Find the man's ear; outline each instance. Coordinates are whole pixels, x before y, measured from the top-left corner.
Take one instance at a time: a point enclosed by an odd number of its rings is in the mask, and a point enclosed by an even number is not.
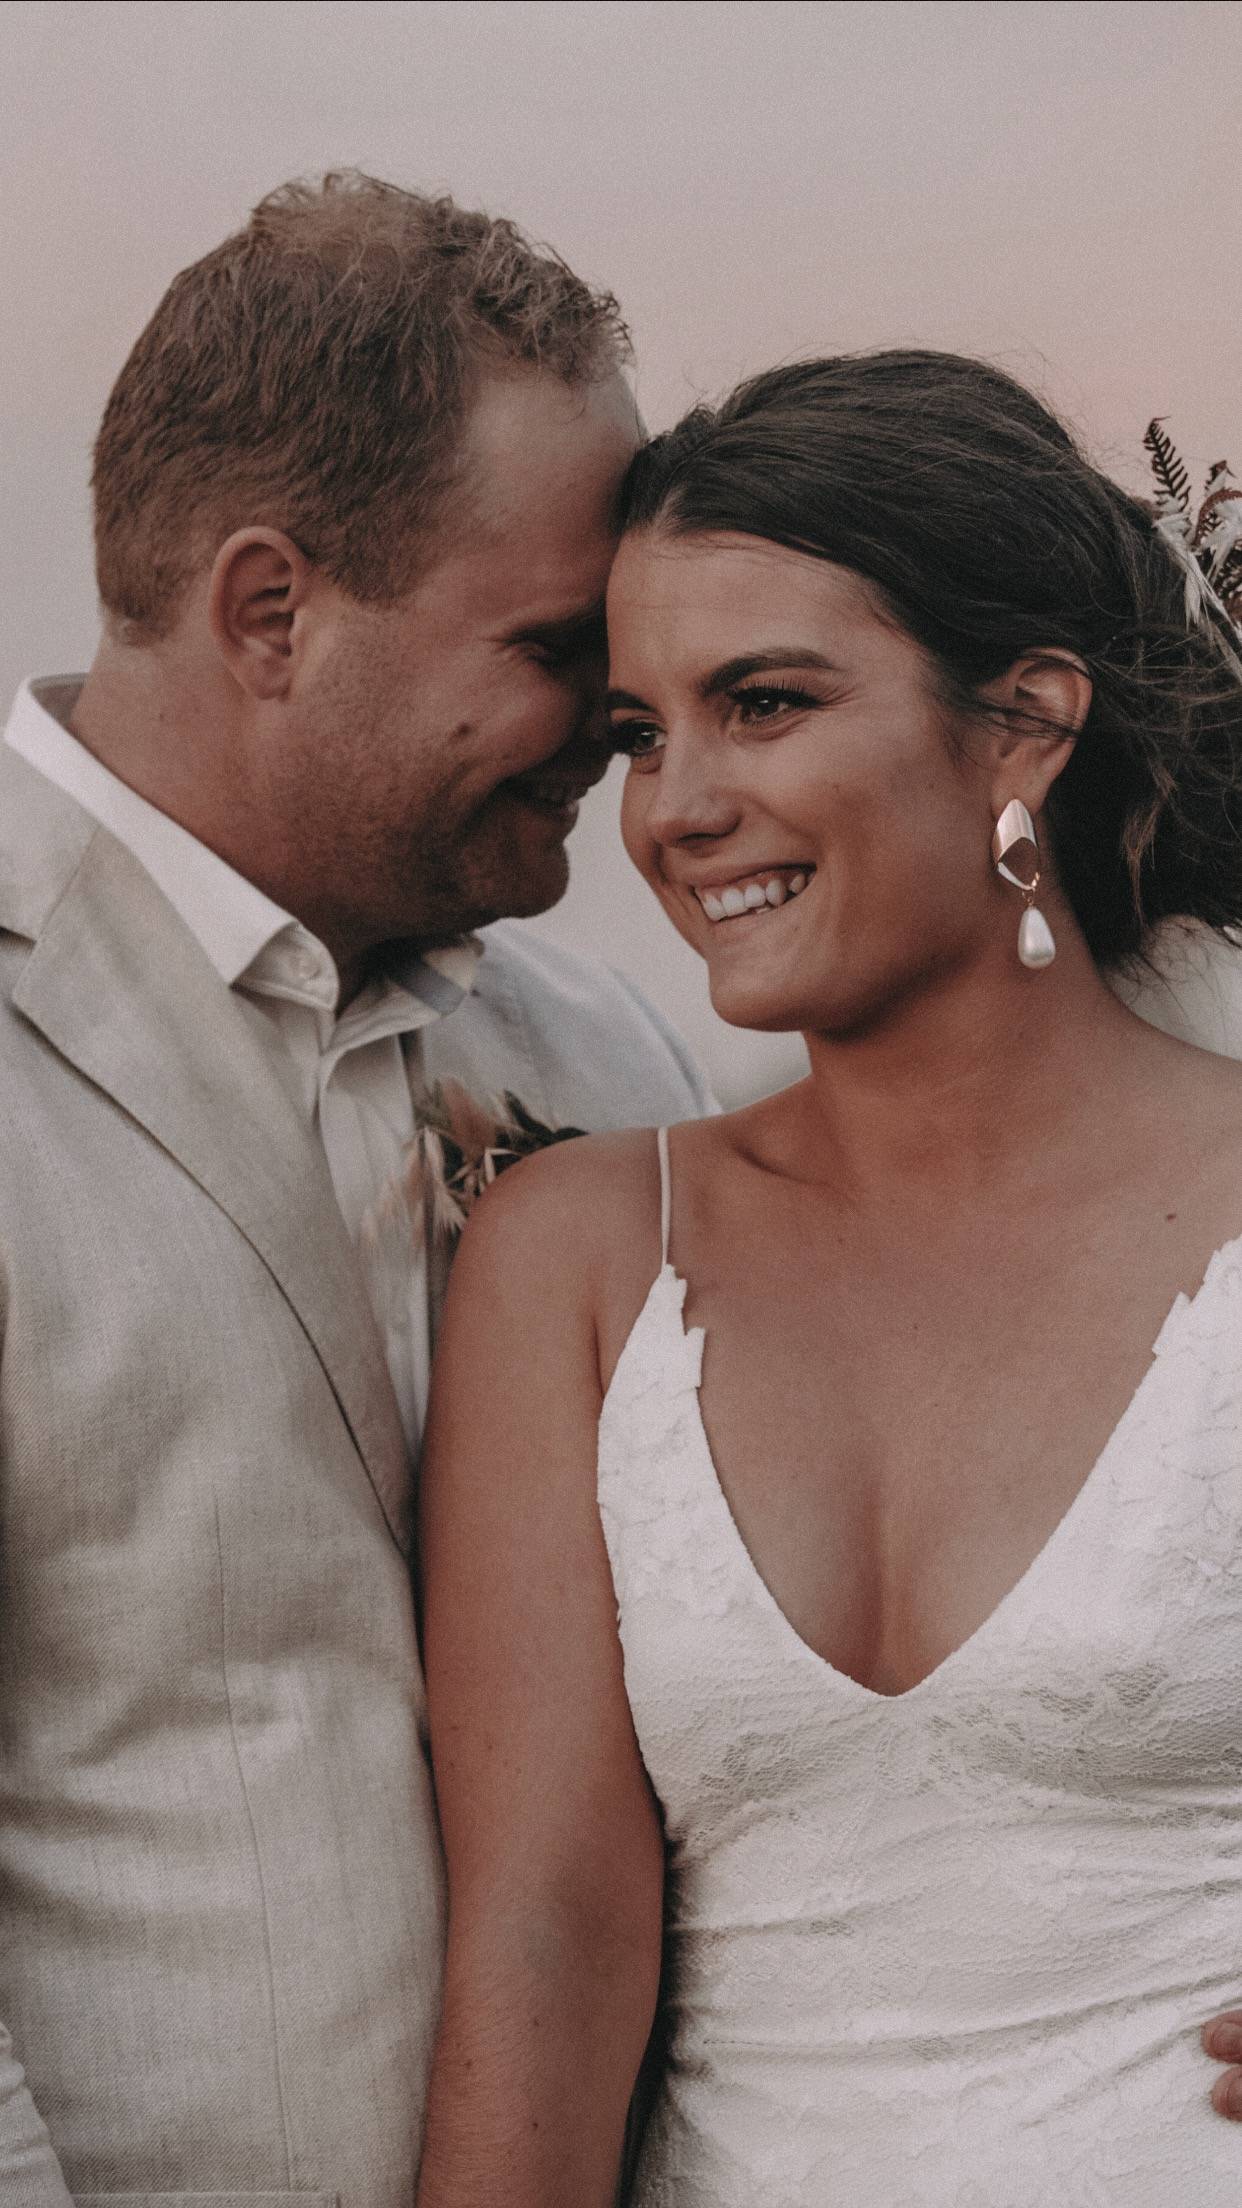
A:
[[[305,557],[284,533],[263,526],[236,530],[219,548],[210,575],[208,617],[216,645],[235,680],[254,700],[265,701],[284,696],[290,684],[294,617],[306,598],[313,569]]]
[[[992,795],[994,818],[1012,798],[1020,799],[1035,818],[1041,813],[1052,785],[1068,761],[1092,703],[1092,681],[1084,662],[1068,650],[1050,647],[1022,655],[997,679],[981,687],[979,696],[989,706],[1000,710],[996,718],[988,717],[986,745],[992,771]]]

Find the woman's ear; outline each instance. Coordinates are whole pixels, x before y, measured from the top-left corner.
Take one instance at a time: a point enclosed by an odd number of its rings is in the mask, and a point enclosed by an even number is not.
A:
[[[999,677],[980,688],[979,697],[997,713],[988,716],[986,746],[992,770],[993,815],[998,817],[1005,804],[1017,797],[1036,818],[1042,810],[1051,787],[1067,763],[1090,708],[1093,683],[1084,662],[1068,650],[1052,647],[1024,654]]]
[[[214,561],[209,585],[208,618],[218,650],[235,680],[257,702],[283,697],[290,683],[294,616],[305,599],[312,571],[309,562],[288,537],[273,528],[253,527],[234,532],[221,546]]]

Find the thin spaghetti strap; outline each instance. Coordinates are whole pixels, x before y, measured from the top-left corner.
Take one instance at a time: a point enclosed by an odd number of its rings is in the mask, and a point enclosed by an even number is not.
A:
[[[668,1267],[670,1254],[671,1198],[671,1181],[668,1133],[667,1127],[661,1127],[657,1133],[657,1144],[660,1172],[661,1200],[661,1257],[662,1267]]]

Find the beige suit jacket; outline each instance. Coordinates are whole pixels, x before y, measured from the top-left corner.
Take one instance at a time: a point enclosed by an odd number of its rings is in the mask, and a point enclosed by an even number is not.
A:
[[[392,1389],[321,1152],[300,1114],[273,1034],[259,1011],[228,989],[141,866],[70,799],[0,746],[0,2201],[4,2208],[163,2207],[187,2193],[205,2208],[410,2208],[442,1946],[442,1877],[422,1735],[422,1696],[407,1565],[408,1473]],[[602,1105],[588,1124],[687,1115],[706,1101],[672,1048],[630,1002],[576,1003],[558,1023],[552,979],[499,950],[479,1003],[447,1018],[438,1067],[534,1087],[533,1105]],[[588,1094],[592,1017],[650,1077],[607,1100]],[[565,1101],[552,1078],[557,1059],[573,1073]]]

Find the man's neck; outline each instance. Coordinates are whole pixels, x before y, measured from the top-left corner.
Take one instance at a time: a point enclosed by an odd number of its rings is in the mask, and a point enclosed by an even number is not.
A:
[[[158,649],[127,648],[105,638],[68,718],[70,733],[117,779],[171,819],[297,920],[330,951],[341,981],[339,1006],[347,1005],[366,983],[372,962],[372,945],[355,940],[332,913],[320,912],[298,884],[271,808],[254,784],[245,743],[235,725],[235,707],[216,668],[166,667]]]
[[[251,877],[232,852],[221,850],[221,795],[227,789],[237,810],[239,759],[223,756],[233,752],[222,702],[203,696],[198,686],[178,677],[175,694],[156,650],[126,649],[104,641],[84,682],[68,721],[72,735],[120,781]]]

